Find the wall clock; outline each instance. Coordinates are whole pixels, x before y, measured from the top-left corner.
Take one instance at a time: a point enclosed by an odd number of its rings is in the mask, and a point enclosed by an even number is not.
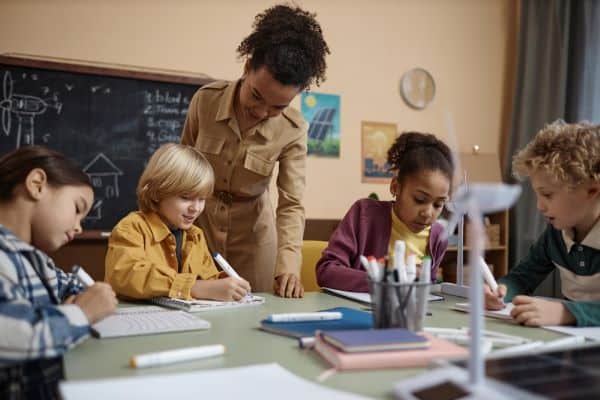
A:
[[[400,80],[399,89],[401,95],[406,104],[415,109],[422,110],[433,100],[435,93],[435,83],[430,73],[422,68],[414,68],[405,73]]]

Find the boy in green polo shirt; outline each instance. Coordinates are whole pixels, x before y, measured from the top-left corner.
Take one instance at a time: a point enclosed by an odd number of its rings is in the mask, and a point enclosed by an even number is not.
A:
[[[492,293],[489,287],[485,286],[486,309],[496,310],[504,307],[504,302],[512,301],[514,307],[511,314],[516,321],[527,326],[556,325],[600,326],[600,126],[587,123],[566,124],[561,121],[545,126],[526,147],[517,153],[513,160],[513,171],[518,178],[529,177],[537,198],[537,207],[549,223],[545,231],[531,248],[527,256],[518,263],[500,282],[497,293]],[[554,268],[559,270],[564,301],[553,301],[529,296]]]

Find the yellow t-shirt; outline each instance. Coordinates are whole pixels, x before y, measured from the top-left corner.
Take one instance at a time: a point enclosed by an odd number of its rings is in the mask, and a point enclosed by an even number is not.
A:
[[[396,240],[403,240],[406,244],[406,257],[410,254],[415,254],[417,257],[417,264],[421,264],[424,256],[428,254],[429,237],[430,235],[431,227],[428,227],[420,232],[416,233],[412,232],[396,215],[393,209],[391,211],[392,224],[391,229],[390,240],[388,248],[388,256],[393,260],[394,246]],[[406,264],[406,259],[404,261]]]
[[[109,239],[105,263],[105,279],[119,295],[137,299],[146,299],[156,296],[166,296],[183,299],[191,299],[190,290],[197,279],[216,279],[219,274],[210,253],[202,230],[194,225],[184,232],[181,253],[181,267],[179,271],[176,253],[176,241],[173,234],[156,213],[131,212],[115,226]]]

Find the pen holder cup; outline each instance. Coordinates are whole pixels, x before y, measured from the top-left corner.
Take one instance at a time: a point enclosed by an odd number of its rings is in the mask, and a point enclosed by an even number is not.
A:
[[[414,332],[419,332],[423,330],[423,322],[427,309],[429,292],[431,284],[427,282],[422,282],[404,283],[373,281],[369,278],[368,283],[372,301],[373,315],[373,321],[375,329],[396,328],[404,328]]]

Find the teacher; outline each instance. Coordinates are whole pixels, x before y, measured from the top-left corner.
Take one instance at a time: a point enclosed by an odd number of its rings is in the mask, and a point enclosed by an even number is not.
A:
[[[271,291],[283,297],[303,297],[304,289],[300,281],[301,251],[304,227],[304,211],[302,200],[305,184],[305,169],[307,149],[307,124],[300,113],[288,105],[294,98],[313,83],[318,84],[324,80],[326,67],[325,56],[330,52],[314,14],[294,6],[276,5],[255,16],[253,32],[242,41],[237,50],[239,57],[245,61],[242,78],[233,82],[217,82],[198,89],[191,101],[183,131],[181,143],[193,146],[200,150],[210,162],[215,172],[215,189],[197,223],[204,230],[210,249],[222,254],[244,279],[249,281],[254,291]],[[277,184],[278,202],[275,213],[267,190],[277,162],[278,166]]]

